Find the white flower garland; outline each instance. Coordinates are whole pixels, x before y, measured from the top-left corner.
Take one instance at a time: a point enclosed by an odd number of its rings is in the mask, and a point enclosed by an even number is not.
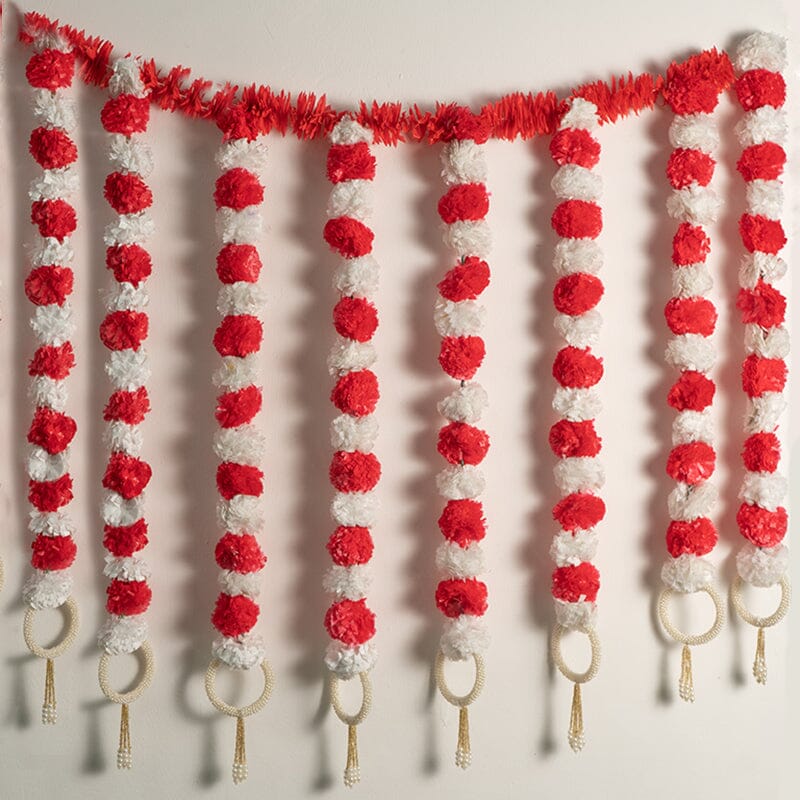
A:
[[[788,270],[779,254],[787,239],[780,221],[783,211],[784,193],[781,179],[784,169],[788,124],[784,107],[786,88],[782,72],[786,67],[786,41],[780,37],[760,32],[747,37],[739,46],[734,61],[738,76],[734,89],[744,113],[735,130],[743,152],[737,166],[746,186],[746,209],[739,226],[746,251],[739,273],[741,289],[738,303],[745,330],[745,358],[742,375],[743,389],[748,397],[743,455],[745,474],[739,495],[743,502],[736,517],[741,534],[747,539],[735,558],[740,581],[759,587],[781,585],[783,596],[778,611],[769,617],[756,619],[746,609],[734,584],[734,607],[744,620],[759,627],[758,646],[753,671],[758,683],[766,683],[766,662],[764,650],[764,629],[781,621],[789,606],[789,550],[782,542],[789,522],[783,505],[789,485],[779,470],[782,447],[777,435],[779,418],[786,406],[785,387],[790,336],[785,325],[786,299],[775,286]]]
[[[597,549],[597,527],[606,511],[599,493],[606,478],[599,456],[602,441],[595,429],[595,419],[602,409],[597,386],[602,376],[602,361],[592,353],[603,321],[596,308],[605,290],[597,275],[602,264],[602,253],[596,241],[603,225],[599,202],[602,194],[602,178],[593,170],[600,158],[600,145],[595,136],[599,124],[598,107],[583,98],[573,98],[551,142],[551,154],[559,167],[551,184],[557,200],[551,223],[560,240],[556,246],[554,265],[558,278],[553,295],[556,310],[555,327],[566,342],[554,361],[553,374],[558,384],[552,406],[560,418],[550,429],[550,447],[560,460],[554,468],[554,478],[562,497],[552,513],[562,528],[555,536],[549,553],[557,566],[551,579],[557,627],[554,633],[553,657],[562,674],[574,680],[574,674],[566,666],[555,642],[560,641],[561,630],[578,630],[589,636],[593,651],[593,670],[575,680],[572,720],[567,741],[576,753],[585,746],[579,684],[594,678],[599,651],[596,633],[596,596],[600,585],[599,574],[592,562]]]

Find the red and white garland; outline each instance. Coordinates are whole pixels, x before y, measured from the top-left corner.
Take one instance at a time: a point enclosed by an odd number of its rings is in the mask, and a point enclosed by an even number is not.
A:
[[[340,414],[331,422],[331,443],[335,451],[328,471],[335,493],[330,512],[337,526],[326,544],[333,563],[324,576],[324,587],[334,598],[325,615],[325,627],[331,639],[325,654],[325,663],[334,676],[347,681],[360,674],[367,698],[369,684],[363,678],[376,664],[375,615],[365,601],[370,582],[369,562],[374,548],[370,527],[374,526],[378,504],[375,490],[381,475],[381,464],[373,451],[378,432],[375,410],[379,399],[378,379],[372,369],[377,356],[372,341],[378,326],[378,314],[374,301],[378,289],[379,266],[372,255],[373,233],[368,224],[372,211],[372,186],[376,165],[371,148],[373,133],[349,117],[342,118],[331,131],[326,173],[333,186],[328,205],[328,220],[324,229],[324,239],[342,260],[334,276],[334,286],[341,296],[332,313],[337,337],[329,355],[328,368],[336,380],[330,399]],[[350,745],[344,783],[350,787],[361,779],[356,756],[355,723],[339,710],[338,695],[334,694],[334,708],[343,721],[350,722]]]
[[[222,245],[217,257],[217,274],[221,283],[217,304],[222,320],[214,335],[214,345],[222,362],[213,379],[220,392],[215,415],[219,426],[213,445],[219,461],[216,478],[219,497],[217,512],[223,534],[216,545],[215,556],[221,571],[219,577],[221,589],[211,618],[220,636],[213,642],[213,656],[234,669],[250,669],[264,662],[265,648],[262,638],[251,633],[259,617],[260,572],[267,561],[257,539],[264,525],[262,500],[264,440],[254,423],[263,401],[259,362],[264,327],[260,318],[265,300],[258,282],[262,267],[257,247],[262,233],[261,207],[265,195],[261,177],[266,161],[266,146],[260,137],[228,134],[216,158],[222,172],[216,183],[214,198],[217,209],[217,227]]]
[[[712,114],[718,103],[718,90],[692,61],[669,69],[664,95],[675,116],[668,133],[673,149],[665,172],[673,191],[667,202],[667,212],[680,223],[673,239],[672,262],[673,295],[665,307],[665,318],[673,337],[668,343],[665,356],[668,363],[680,371],[680,376],[668,392],[667,403],[677,412],[672,431],[673,446],[667,461],[666,472],[678,484],[668,498],[670,522],[665,538],[670,557],[662,568],[662,579],[668,590],[680,593],[708,592],[717,607],[716,625],[703,638],[677,635],[668,623],[664,623],[671,636],[684,643],[680,696],[691,703],[694,699],[689,645],[704,643],[714,637],[721,624],[721,609],[713,583],[715,568],[704,556],[711,553],[717,542],[717,530],[710,516],[717,500],[716,486],[709,482],[716,465],[711,410],[716,388],[711,372],[717,356],[712,339],[718,314],[708,295],[714,282],[705,263],[712,244],[705,228],[717,219],[720,202],[710,185],[715,169],[714,153],[720,139]],[[666,597],[662,594],[662,623]]]
[[[562,530],[555,535],[550,552],[556,566],[551,579],[559,637],[561,629],[582,631],[591,637],[593,652],[593,670],[578,680],[563,664],[558,646],[554,647],[554,659],[564,675],[575,680],[575,695],[568,743],[576,753],[584,746],[579,685],[595,676],[599,654],[595,633],[596,599],[600,585],[599,572],[591,562],[597,550],[597,526],[605,516],[605,505],[599,494],[606,478],[599,458],[602,442],[594,426],[601,407],[597,386],[603,375],[602,360],[592,352],[603,321],[596,308],[605,291],[598,274],[604,258],[596,240],[602,230],[601,177],[593,171],[600,158],[601,147],[594,134],[599,124],[597,106],[586,100],[574,97],[550,144],[551,155],[559,167],[551,183],[558,202],[550,222],[559,239],[553,263],[558,277],[552,296],[556,310],[555,327],[567,344],[555,356],[552,373],[558,384],[552,406],[561,418],[550,429],[549,440],[552,451],[560,460],[553,472],[562,498],[552,510]]]
[[[139,64],[131,57],[115,60],[109,84],[109,98],[101,112],[101,121],[109,137],[109,159],[114,170],[107,175],[103,195],[118,217],[105,228],[106,264],[115,281],[104,297],[107,313],[100,327],[100,337],[109,352],[105,370],[114,389],[104,410],[109,459],[102,483],[106,491],[102,508],[106,555],[104,573],[109,579],[106,608],[110,616],[99,635],[100,647],[110,655],[133,653],[148,639],[144,613],[150,604],[149,567],[138,554],[147,544],[148,525],[144,518],[144,491],[151,477],[151,466],[140,456],[143,442],[141,425],[150,407],[146,384],[150,371],[144,343],[148,335],[149,322],[146,309],[149,300],[145,283],[151,272],[151,258],[145,246],[155,227],[149,211],[153,198],[146,180],[152,170],[152,156],[149,146],[141,140],[149,122],[150,102],[141,80]]]
[[[766,681],[766,665],[763,650],[763,629],[780,621],[788,609],[788,583],[789,551],[782,543],[788,527],[788,514],[783,504],[788,488],[787,480],[778,470],[782,449],[777,433],[779,419],[786,407],[785,390],[790,337],[785,325],[786,297],[773,285],[785,275],[787,267],[779,254],[787,240],[780,220],[783,210],[783,186],[781,180],[786,160],[785,145],[788,129],[785,109],[786,87],[782,71],[786,65],[785,41],[777,36],[761,33],[749,36],[739,46],[734,63],[739,74],[734,89],[744,114],[735,131],[743,151],[736,167],[746,184],[746,210],[738,225],[745,251],[739,274],[741,288],[737,302],[745,329],[745,350],[747,354],[742,367],[742,386],[749,402],[744,426],[745,438],[742,456],[746,470],[739,497],[743,500],[736,517],[740,532],[747,541],[736,556],[737,570],[742,581],[762,588],[781,583],[783,594],[780,609],[770,618],[759,619],[749,614],[734,593],[735,606],[744,619],[759,628],[759,645],[754,671],[758,683]]]
[[[438,202],[438,212],[444,224],[444,240],[458,260],[438,284],[439,293],[434,312],[435,327],[442,338],[438,362],[445,373],[459,385],[439,403],[439,411],[448,422],[439,430],[437,450],[449,464],[436,476],[437,486],[446,503],[438,522],[444,540],[437,549],[436,562],[441,578],[434,595],[437,606],[446,619],[440,642],[440,655],[446,660],[476,659],[476,690],[483,686],[482,658],[488,648],[489,636],[483,617],[487,609],[487,586],[479,577],[485,570],[481,541],[487,532],[481,496],[485,488],[485,478],[480,466],[490,447],[488,434],[477,426],[489,400],[484,388],[473,379],[485,357],[485,345],[482,336],[486,310],[478,298],[490,282],[490,269],[485,260],[491,250],[491,231],[485,219],[489,209],[489,195],[486,188],[487,169],[484,146],[489,130],[467,108],[457,109],[452,122],[452,131],[442,149],[442,176],[447,189]],[[465,769],[471,761],[465,703],[460,705],[461,717],[456,764]],[[436,671],[440,690],[451,703],[442,672]]]
[[[71,136],[76,124],[74,105],[67,95],[73,79],[76,59],[64,41],[56,33],[36,33],[36,51],[27,64],[26,77],[32,90],[33,110],[39,125],[32,131],[28,149],[43,171],[30,187],[31,219],[39,233],[30,253],[32,268],[25,282],[25,293],[35,308],[30,325],[39,344],[28,367],[35,412],[27,435],[30,446],[27,462],[31,510],[29,528],[35,535],[31,562],[34,569],[23,590],[24,601],[32,610],[57,608],[71,601],[72,581],[69,569],[76,556],[73,521],[66,509],[73,497],[73,486],[69,468],[69,446],[76,433],[76,422],[67,412],[67,379],[76,362],[71,338],[75,330],[69,298],[73,290],[73,251],[70,239],[78,223],[71,199],[78,187],[77,148]],[[54,723],[56,718],[54,696],[43,708],[43,722]]]

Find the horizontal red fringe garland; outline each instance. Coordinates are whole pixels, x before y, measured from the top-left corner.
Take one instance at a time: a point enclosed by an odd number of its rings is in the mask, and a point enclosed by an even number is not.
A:
[[[165,70],[158,69],[153,60],[145,60],[142,78],[153,103],[163,109],[182,113],[191,117],[214,120],[227,135],[254,137],[272,130],[284,135],[289,131],[302,140],[326,137],[339,119],[350,112],[330,107],[325,95],[277,93],[266,86],[250,85],[242,88],[228,83],[211,96],[212,81],[201,78],[191,79],[191,70],[180,66]],[[536,93],[514,92],[485,105],[467,123],[463,107],[453,103],[437,103],[434,111],[422,110],[416,104],[406,108],[400,103],[360,102],[355,117],[359,123],[373,130],[376,143],[392,145],[405,141],[434,143],[486,131],[491,138],[510,140],[554,133],[561,117],[567,109],[568,100],[549,91]],[[629,73],[609,80],[584,84],[572,90],[568,97],[581,97],[594,103],[603,122],[612,123],[619,118],[651,108],[663,97],[665,82],[663,75]],[[35,33],[57,31],[71,44],[79,65],[79,73],[85,82],[103,87],[107,85],[111,72],[109,62],[113,44],[31,11],[25,14],[19,40],[31,45]],[[720,93],[731,86],[733,70],[727,53],[710,48],[668,68],[671,73],[680,70],[705,77],[711,90]]]

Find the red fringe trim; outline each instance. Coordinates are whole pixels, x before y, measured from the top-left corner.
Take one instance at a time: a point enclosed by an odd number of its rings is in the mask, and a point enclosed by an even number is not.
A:
[[[312,139],[327,136],[340,118],[352,112],[332,108],[324,96],[301,92],[296,98],[283,91],[276,93],[266,86],[250,85],[239,90],[238,86],[226,84],[213,95],[208,94],[213,82],[201,78],[191,79],[191,70],[181,66],[162,71],[150,59],[143,64],[143,80],[153,103],[166,110],[179,112],[191,117],[214,120],[225,134],[251,138],[272,131],[285,135],[290,132],[299,139]],[[400,103],[361,102],[354,117],[361,124],[373,130],[376,143],[395,145],[403,141],[434,143],[454,137],[454,120],[469,111],[453,103],[438,103],[433,111],[423,111],[416,105],[405,107]],[[474,116],[475,129],[487,131],[490,138],[512,140],[518,137],[525,139],[554,132],[567,107],[567,98],[560,98],[552,92],[527,93],[515,92],[485,105]],[[653,107],[662,97],[666,79],[661,75],[630,73],[610,80],[588,83],[573,89],[569,96],[587,99],[597,105],[602,122],[609,123]],[[29,46],[37,32],[58,31],[72,46],[79,63],[79,74],[86,83],[106,87],[110,76],[109,59],[113,46],[108,42],[34,12],[25,14],[19,38]],[[667,68],[670,74],[683,65],[699,73],[720,92],[729,88],[733,80],[732,65],[726,53],[711,49]]]

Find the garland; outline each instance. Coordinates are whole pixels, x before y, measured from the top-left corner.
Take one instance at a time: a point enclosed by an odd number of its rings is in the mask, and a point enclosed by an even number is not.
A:
[[[77,148],[71,135],[76,126],[75,109],[67,94],[73,80],[75,60],[68,43],[53,31],[32,31],[35,51],[27,64],[26,77],[32,91],[33,112],[38,124],[30,134],[29,151],[43,172],[30,186],[31,220],[39,234],[30,252],[31,269],[25,281],[25,293],[35,308],[30,325],[39,344],[28,367],[35,410],[27,438],[30,445],[26,466],[29,479],[30,529],[34,536],[31,562],[34,572],[23,588],[23,598],[28,608],[25,620],[25,640],[32,653],[47,660],[45,696],[42,712],[42,723],[55,724],[57,717],[54,678],[54,659],[69,648],[77,632],[77,608],[71,596],[73,584],[69,568],[76,558],[75,527],[67,508],[73,497],[73,484],[69,469],[69,447],[76,433],[76,422],[67,412],[67,379],[76,362],[71,338],[75,330],[70,301],[74,278],[71,266],[74,255],[70,239],[78,224],[71,198],[78,189]],[[35,611],[66,607],[70,624],[60,644],[45,649],[35,643],[32,630]]]
[[[574,682],[572,711],[568,742],[575,753],[584,748],[581,685],[595,677],[599,667],[599,643],[595,632],[596,600],[600,584],[599,572],[591,562],[597,550],[597,526],[605,516],[605,506],[599,492],[604,483],[604,470],[598,457],[603,443],[594,426],[601,407],[597,386],[603,374],[602,360],[592,352],[603,320],[596,309],[605,289],[597,275],[604,259],[596,240],[602,230],[601,179],[593,170],[600,158],[600,145],[594,135],[599,123],[597,106],[577,97],[571,104],[549,146],[558,169],[551,184],[558,201],[550,222],[559,239],[553,264],[559,277],[554,287],[555,327],[567,344],[555,356],[552,373],[558,384],[552,406],[561,418],[550,428],[549,441],[553,453],[560,459],[554,470],[555,481],[563,498],[553,507],[553,516],[561,527],[550,549],[556,567],[551,578],[556,620],[552,643],[553,659],[563,675]],[[592,648],[592,665],[585,674],[576,674],[565,665],[560,650],[560,638],[567,629],[581,631],[589,637]]]
[[[679,377],[669,391],[666,402],[677,412],[672,431],[673,446],[667,461],[666,472],[678,484],[669,497],[670,522],[665,539],[670,557],[661,569],[665,588],[659,603],[660,616],[667,633],[684,645],[679,693],[683,701],[694,702],[690,645],[704,644],[716,636],[722,624],[721,600],[713,587],[714,567],[704,556],[711,553],[717,542],[717,531],[710,516],[716,501],[716,489],[709,481],[716,467],[710,412],[717,386],[710,376],[716,356],[712,341],[718,314],[708,295],[713,282],[705,262],[710,251],[710,240],[704,228],[718,218],[719,200],[710,186],[715,166],[713,154],[720,140],[712,114],[718,103],[718,87],[712,78],[697,70],[693,64],[669,68],[664,97],[675,115],[670,128],[670,140],[674,148],[665,171],[673,192],[666,204],[669,215],[680,223],[673,239],[673,296],[665,307],[665,317],[672,336],[666,350],[666,361],[681,372]],[[701,591],[709,594],[716,608],[715,624],[704,636],[686,636],[671,625],[665,607],[672,592],[687,594]]]
[[[442,338],[438,362],[445,373],[460,385],[438,405],[447,422],[439,431],[437,449],[448,464],[437,476],[437,488],[446,503],[438,524],[445,539],[437,549],[436,564],[442,577],[434,594],[437,607],[446,618],[436,665],[436,680],[443,697],[459,708],[459,732],[455,763],[465,770],[471,762],[467,708],[480,693],[484,680],[483,656],[488,646],[488,633],[482,617],[487,609],[487,586],[477,578],[485,569],[481,545],[486,529],[482,503],[478,499],[485,489],[485,478],[479,466],[489,450],[488,433],[476,426],[487,404],[487,392],[473,379],[485,357],[485,344],[481,335],[486,308],[477,300],[489,283],[490,271],[485,259],[491,249],[491,232],[485,219],[489,209],[489,197],[485,184],[487,173],[484,145],[488,138],[487,126],[467,109],[461,107],[454,135],[441,150],[442,174],[447,190],[439,200],[438,211],[444,225],[444,240],[458,261],[438,284],[439,293],[434,312],[435,327]],[[445,660],[461,660],[474,659],[477,673],[472,693],[462,698],[454,697],[448,690],[443,671]]]
[[[263,326],[260,316],[265,301],[258,282],[262,267],[257,247],[262,233],[261,207],[265,191],[261,177],[266,163],[267,147],[261,139],[240,137],[227,120],[222,126],[224,142],[216,158],[222,172],[215,185],[214,199],[217,210],[217,228],[222,245],[215,264],[221,285],[217,305],[222,320],[215,333],[213,344],[222,361],[212,380],[221,393],[217,399],[216,418],[219,425],[213,448],[220,462],[217,469],[218,517],[223,533],[215,548],[221,588],[211,619],[219,635],[212,645],[213,659],[206,682],[213,705],[237,719],[237,737],[232,780],[237,784],[247,779],[243,718],[249,714],[217,701],[213,688],[213,675],[220,661],[232,669],[251,669],[260,665],[265,674],[265,692],[257,703],[247,709],[252,714],[265,704],[273,681],[265,657],[265,646],[262,638],[251,633],[259,617],[260,574],[267,561],[257,539],[264,525],[262,502],[264,473],[261,468],[265,447],[263,437],[253,422],[264,402],[258,363],[263,336]]]
[[[372,640],[375,633],[375,615],[367,606],[365,596],[370,583],[369,563],[373,552],[372,528],[377,508],[375,490],[381,474],[381,465],[373,451],[379,428],[374,414],[379,397],[378,380],[371,368],[377,357],[371,341],[379,323],[374,301],[378,286],[379,267],[371,253],[374,234],[367,224],[372,210],[371,184],[375,176],[375,158],[371,151],[372,133],[351,118],[343,118],[332,130],[327,161],[327,177],[333,185],[328,205],[328,220],[324,229],[324,239],[342,260],[334,278],[334,286],[341,296],[333,311],[333,323],[338,336],[328,359],[329,372],[337,379],[330,399],[340,413],[331,424],[331,443],[335,450],[328,473],[335,493],[330,512],[337,526],[326,544],[333,563],[324,577],[324,587],[334,598],[325,616],[325,627],[331,639],[324,658],[331,675],[331,697],[337,715],[348,727],[348,756],[343,783],[351,787],[360,780],[356,729],[368,713],[371,688],[367,675],[376,663],[377,652]],[[349,680],[358,675],[365,693],[361,712],[353,717],[344,713],[338,699],[338,679]]]
[[[149,326],[146,281],[152,270],[150,255],[144,246],[154,229],[149,210],[154,199],[146,181],[153,167],[150,147],[140,140],[148,127],[150,104],[141,80],[139,64],[132,58],[119,58],[113,63],[108,99],[101,112],[101,122],[109,137],[109,158],[112,168],[104,184],[104,196],[117,216],[105,230],[106,265],[115,280],[105,299],[107,313],[100,327],[99,335],[109,354],[105,370],[114,389],[104,410],[109,457],[102,484],[106,491],[102,507],[104,524],[105,574],[108,579],[106,610],[110,614],[97,639],[106,656],[144,652],[151,673],[147,625],[143,615],[150,605],[149,567],[138,554],[148,543],[148,526],[143,514],[144,491],[153,473],[148,462],[140,457],[143,443],[141,425],[150,409],[149,397],[145,384],[151,372],[145,347]],[[128,702],[122,702],[120,745],[117,757],[117,768],[130,769],[132,765],[128,719]]]
[[[151,60],[143,59],[143,82],[153,102],[163,109],[217,122],[228,117],[233,109],[239,108],[241,119],[250,137],[275,131],[284,136],[289,132],[301,139],[322,138],[328,136],[340,118],[351,115],[351,111],[330,107],[324,95],[318,97],[312,93],[300,93],[295,99],[287,92],[254,85],[243,88],[228,84],[213,92],[214,82],[201,78],[191,78],[191,71],[183,66],[162,70]],[[551,92],[528,93],[514,92],[482,107],[476,116],[487,137],[510,140],[554,133],[571,97],[581,97],[595,104],[602,122],[613,123],[618,119],[654,107],[666,90],[663,76],[646,73],[634,76],[630,73],[607,82],[597,81],[574,88],[564,99]],[[438,102],[434,112],[411,105],[361,101],[353,118],[374,132],[374,142],[393,145],[403,141],[434,143],[452,140],[459,124],[461,106],[451,102]],[[82,79],[91,84],[105,86],[112,44],[65,25],[57,28],[79,58]],[[733,78],[729,59],[726,53],[711,49],[691,57],[685,62],[704,75],[721,91],[730,86]],[[56,29],[57,24],[40,13],[25,14],[26,26],[19,38],[29,44],[35,31]]]
[[[789,552],[782,542],[788,528],[788,515],[782,504],[788,490],[787,479],[778,472],[782,449],[777,434],[779,418],[786,407],[785,390],[790,337],[785,326],[786,297],[773,285],[785,275],[787,267],[779,255],[787,240],[780,218],[783,210],[783,188],[781,178],[786,160],[787,119],[784,108],[786,87],[782,72],[786,66],[785,40],[768,34],[755,34],[742,41],[734,61],[739,74],[735,84],[736,96],[744,114],[735,131],[743,151],[736,166],[746,186],[746,210],[738,223],[745,254],[739,274],[741,288],[737,302],[745,329],[745,359],[742,366],[742,386],[749,402],[743,430],[746,436],[742,453],[745,473],[740,493],[742,503],[736,516],[740,532],[747,541],[737,553],[736,563],[739,579],[732,586],[732,600],[741,618],[759,629],[753,673],[758,683],[766,683],[764,629],[778,623],[788,611],[790,590],[788,578]],[[762,588],[780,584],[782,595],[778,611],[767,617],[756,617],[746,609],[739,590],[741,582]]]

